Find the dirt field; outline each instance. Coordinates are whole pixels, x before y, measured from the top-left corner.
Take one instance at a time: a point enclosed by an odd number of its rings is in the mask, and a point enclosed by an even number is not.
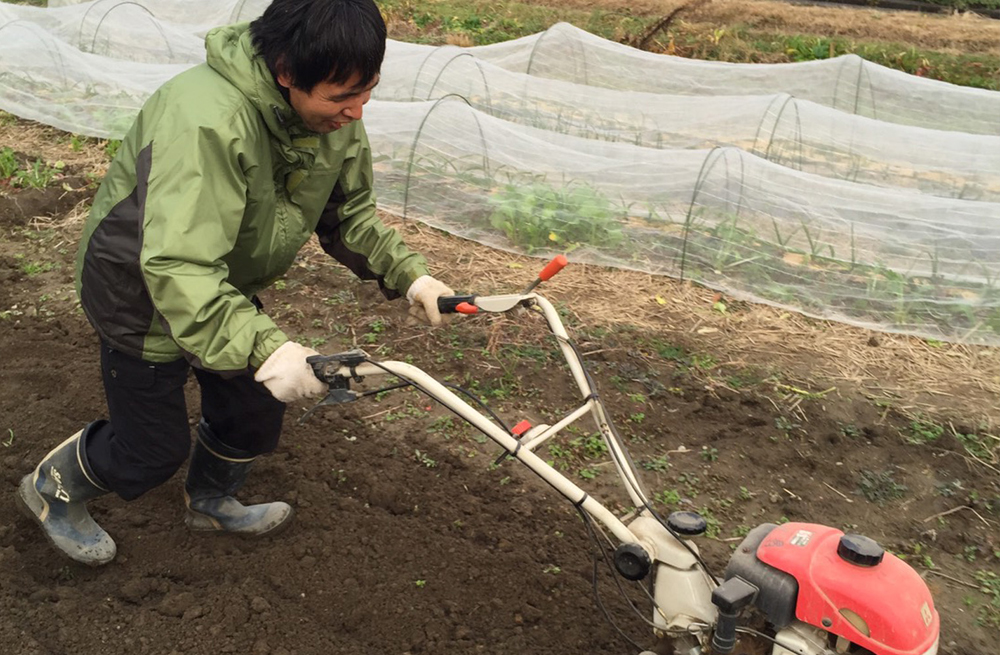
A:
[[[635,652],[604,620],[591,595],[592,548],[575,510],[514,462],[490,467],[499,450],[411,391],[320,412],[302,426],[294,423],[306,406],[293,406],[279,451],[261,460],[242,497],[254,502],[284,498],[298,511],[293,528],[276,539],[258,541],[193,536],[183,527],[182,474],[132,504],[108,496],[91,503],[95,518],[118,540],[119,557],[105,569],[89,570],[58,558],[13,503],[16,483],[51,446],[105,411],[94,337],[72,294],[72,259],[91,186],[83,176],[89,166],[58,134],[16,122],[2,134],[17,134],[21,160],[63,158],[68,164],[46,189],[0,189],[0,412],[2,480],[8,492],[0,495],[0,651],[8,655],[231,653],[288,655],[413,653],[586,654]],[[588,267],[555,279],[546,294],[560,303],[650,489],[664,510],[694,507],[709,517],[713,530],[700,544],[717,572],[745,530],[765,521],[814,521],[869,534],[924,574],[943,618],[942,654],[993,655],[1000,630],[1000,469],[988,460],[996,397],[966,379],[946,355],[923,359],[954,377],[923,386],[913,371],[877,381],[897,394],[873,399],[870,388],[822,373],[835,371],[812,347],[836,329],[731,302],[728,323],[696,318],[710,293],[657,279],[671,314],[657,301],[640,306],[606,289],[646,289],[652,278]],[[310,247],[284,282],[262,299],[281,326],[328,353],[358,345],[385,358],[403,358],[475,391],[508,420],[550,421],[574,402],[566,372],[539,326],[527,320],[470,318],[436,332],[404,325],[398,304],[384,303],[372,284],[359,284]],[[442,277],[478,292],[516,289],[532,278],[539,261],[507,256],[408,224],[407,239],[429,253]],[[606,456],[584,432],[567,434],[545,457],[614,508],[625,502]],[[618,598],[608,575],[600,573],[601,597],[625,633],[644,647],[651,644],[649,630]],[[747,325],[772,321],[771,356],[738,338],[741,313]],[[918,341],[851,331],[859,347],[896,349]],[[928,405],[922,386],[965,399],[967,410]],[[199,416],[194,386],[188,403],[192,422]],[[624,300],[625,321],[608,309]],[[919,407],[926,422],[915,422],[907,407]]]
[[[972,14],[937,15],[914,12],[859,9],[854,7],[806,6],[771,0],[714,0],[681,16],[695,27],[702,24],[719,26],[742,25],[775,33],[794,34],[808,34],[905,44],[949,53],[1000,53],[1000,21],[979,17]],[[642,9],[654,13],[676,3],[643,0]]]

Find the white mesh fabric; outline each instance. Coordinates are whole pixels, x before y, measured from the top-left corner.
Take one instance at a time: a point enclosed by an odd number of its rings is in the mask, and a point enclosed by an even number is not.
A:
[[[495,247],[542,255],[568,250],[575,260],[695,279],[738,296],[804,311],[808,314],[891,331],[988,343],[1000,342],[1000,234],[995,230],[1000,204],[934,197],[916,192],[878,188],[814,176],[762,160],[737,149],[671,151],[585,139],[517,125],[484,114],[456,99],[433,103],[373,103],[369,131],[375,151],[384,157],[377,165],[382,205],[396,212]]]
[[[1000,136],[1000,93],[916,77],[866,61],[855,55],[790,64],[739,64],[696,60],[645,52],[603,39],[565,23],[558,23],[543,33],[494,48],[472,48],[476,56],[513,71],[612,89],[691,95],[750,95],[784,93],[843,111],[884,121],[930,128]]]
[[[825,176],[878,185],[912,188],[943,196],[1000,201],[1000,138],[912,127],[865,118],[784,94],[749,96],[690,96],[607,89],[510,72],[472,55],[469,50],[452,47],[435,48],[392,43],[375,97],[388,100],[431,100],[454,94],[463,97],[477,108],[504,119],[557,132],[659,148],[735,146],[781,164]]]
[[[576,260],[691,278],[740,296],[864,326],[934,337],[995,344],[1000,342],[1000,214],[996,131],[987,131],[1000,94],[925,81],[849,58],[791,65],[739,65],[689,61],[634,51],[561,24],[545,33],[502,44],[461,50],[390,42],[377,99],[368,105],[365,120],[373,145],[380,202],[388,209],[499,248],[537,254],[567,251]],[[52,9],[0,5],[0,108],[77,133],[121,137],[146,98],[164,81],[204,59],[202,36],[212,25],[256,17],[267,2],[99,1]],[[943,107],[961,106],[947,126],[975,134],[919,128],[931,97]]]

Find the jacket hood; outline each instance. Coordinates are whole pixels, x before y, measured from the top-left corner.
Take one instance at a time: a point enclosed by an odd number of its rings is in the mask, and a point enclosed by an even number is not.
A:
[[[274,78],[263,58],[259,56],[253,46],[248,22],[213,29],[206,35],[206,57],[208,65],[241,91],[257,108],[272,133],[287,143],[291,137],[306,133],[304,126],[296,113],[282,95]]]
[[[279,149],[285,160],[294,166],[310,166],[319,142],[315,134],[307,130],[298,115],[285,99],[263,58],[258,55],[253,45],[248,22],[212,29],[206,36],[206,58],[208,65],[244,94],[258,110],[272,135],[280,144]]]

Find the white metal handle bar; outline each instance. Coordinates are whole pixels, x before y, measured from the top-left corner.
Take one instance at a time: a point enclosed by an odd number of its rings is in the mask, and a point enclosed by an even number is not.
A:
[[[324,404],[353,400],[354,396],[347,389],[349,379],[390,374],[416,386],[497,443],[511,456],[519,460],[569,500],[606,526],[623,543],[638,543],[636,535],[619,519],[605,507],[534,453],[534,449],[589,412],[592,416],[608,448],[615,466],[635,507],[641,509],[648,505],[637,475],[613,432],[604,408],[584,369],[579,353],[573,346],[556,309],[547,299],[534,293],[522,293],[490,296],[458,296],[448,299],[450,310],[464,313],[505,312],[523,306],[542,313],[556,339],[582,397],[582,404],[553,425],[534,431],[521,440],[497,425],[426,372],[412,365],[396,361],[373,362],[361,351],[344,354],[333,371],[321,373],[323,367],[317,368],[317,374],[327,382],[341,382],[331,385],[331,395]]]
[[[637,538],[620,520],[605,507],[527,448],[516,438],[491,421],[434,378],[415,366],[400,361],[387,361],[376,364],[367,362],[355,367],[342,367],[337,374],[345,377],[358,376],[364,377],[391,374],[405,381],[410,382],[482,432],[503,448],[513,457],[519,460],[569,500],[605,525],[623,543],[637,543]]]

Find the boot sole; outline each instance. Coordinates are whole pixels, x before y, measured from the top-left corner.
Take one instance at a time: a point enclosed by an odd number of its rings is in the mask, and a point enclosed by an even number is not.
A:
[[[228,531],[222,528],[206,527],[197,527],[192,525],[191,515],[192,511],[188,509],[188,513],[185,517],[185,524],[189,531],[193,534],[204,536],[211,535],[228,535],[244,539],[255,539],[277,535],[287,530],[292,522],[295,515],[294,509],[290,507],[290,511],[286,518],[269,530],[261,532],[244,532]]]

